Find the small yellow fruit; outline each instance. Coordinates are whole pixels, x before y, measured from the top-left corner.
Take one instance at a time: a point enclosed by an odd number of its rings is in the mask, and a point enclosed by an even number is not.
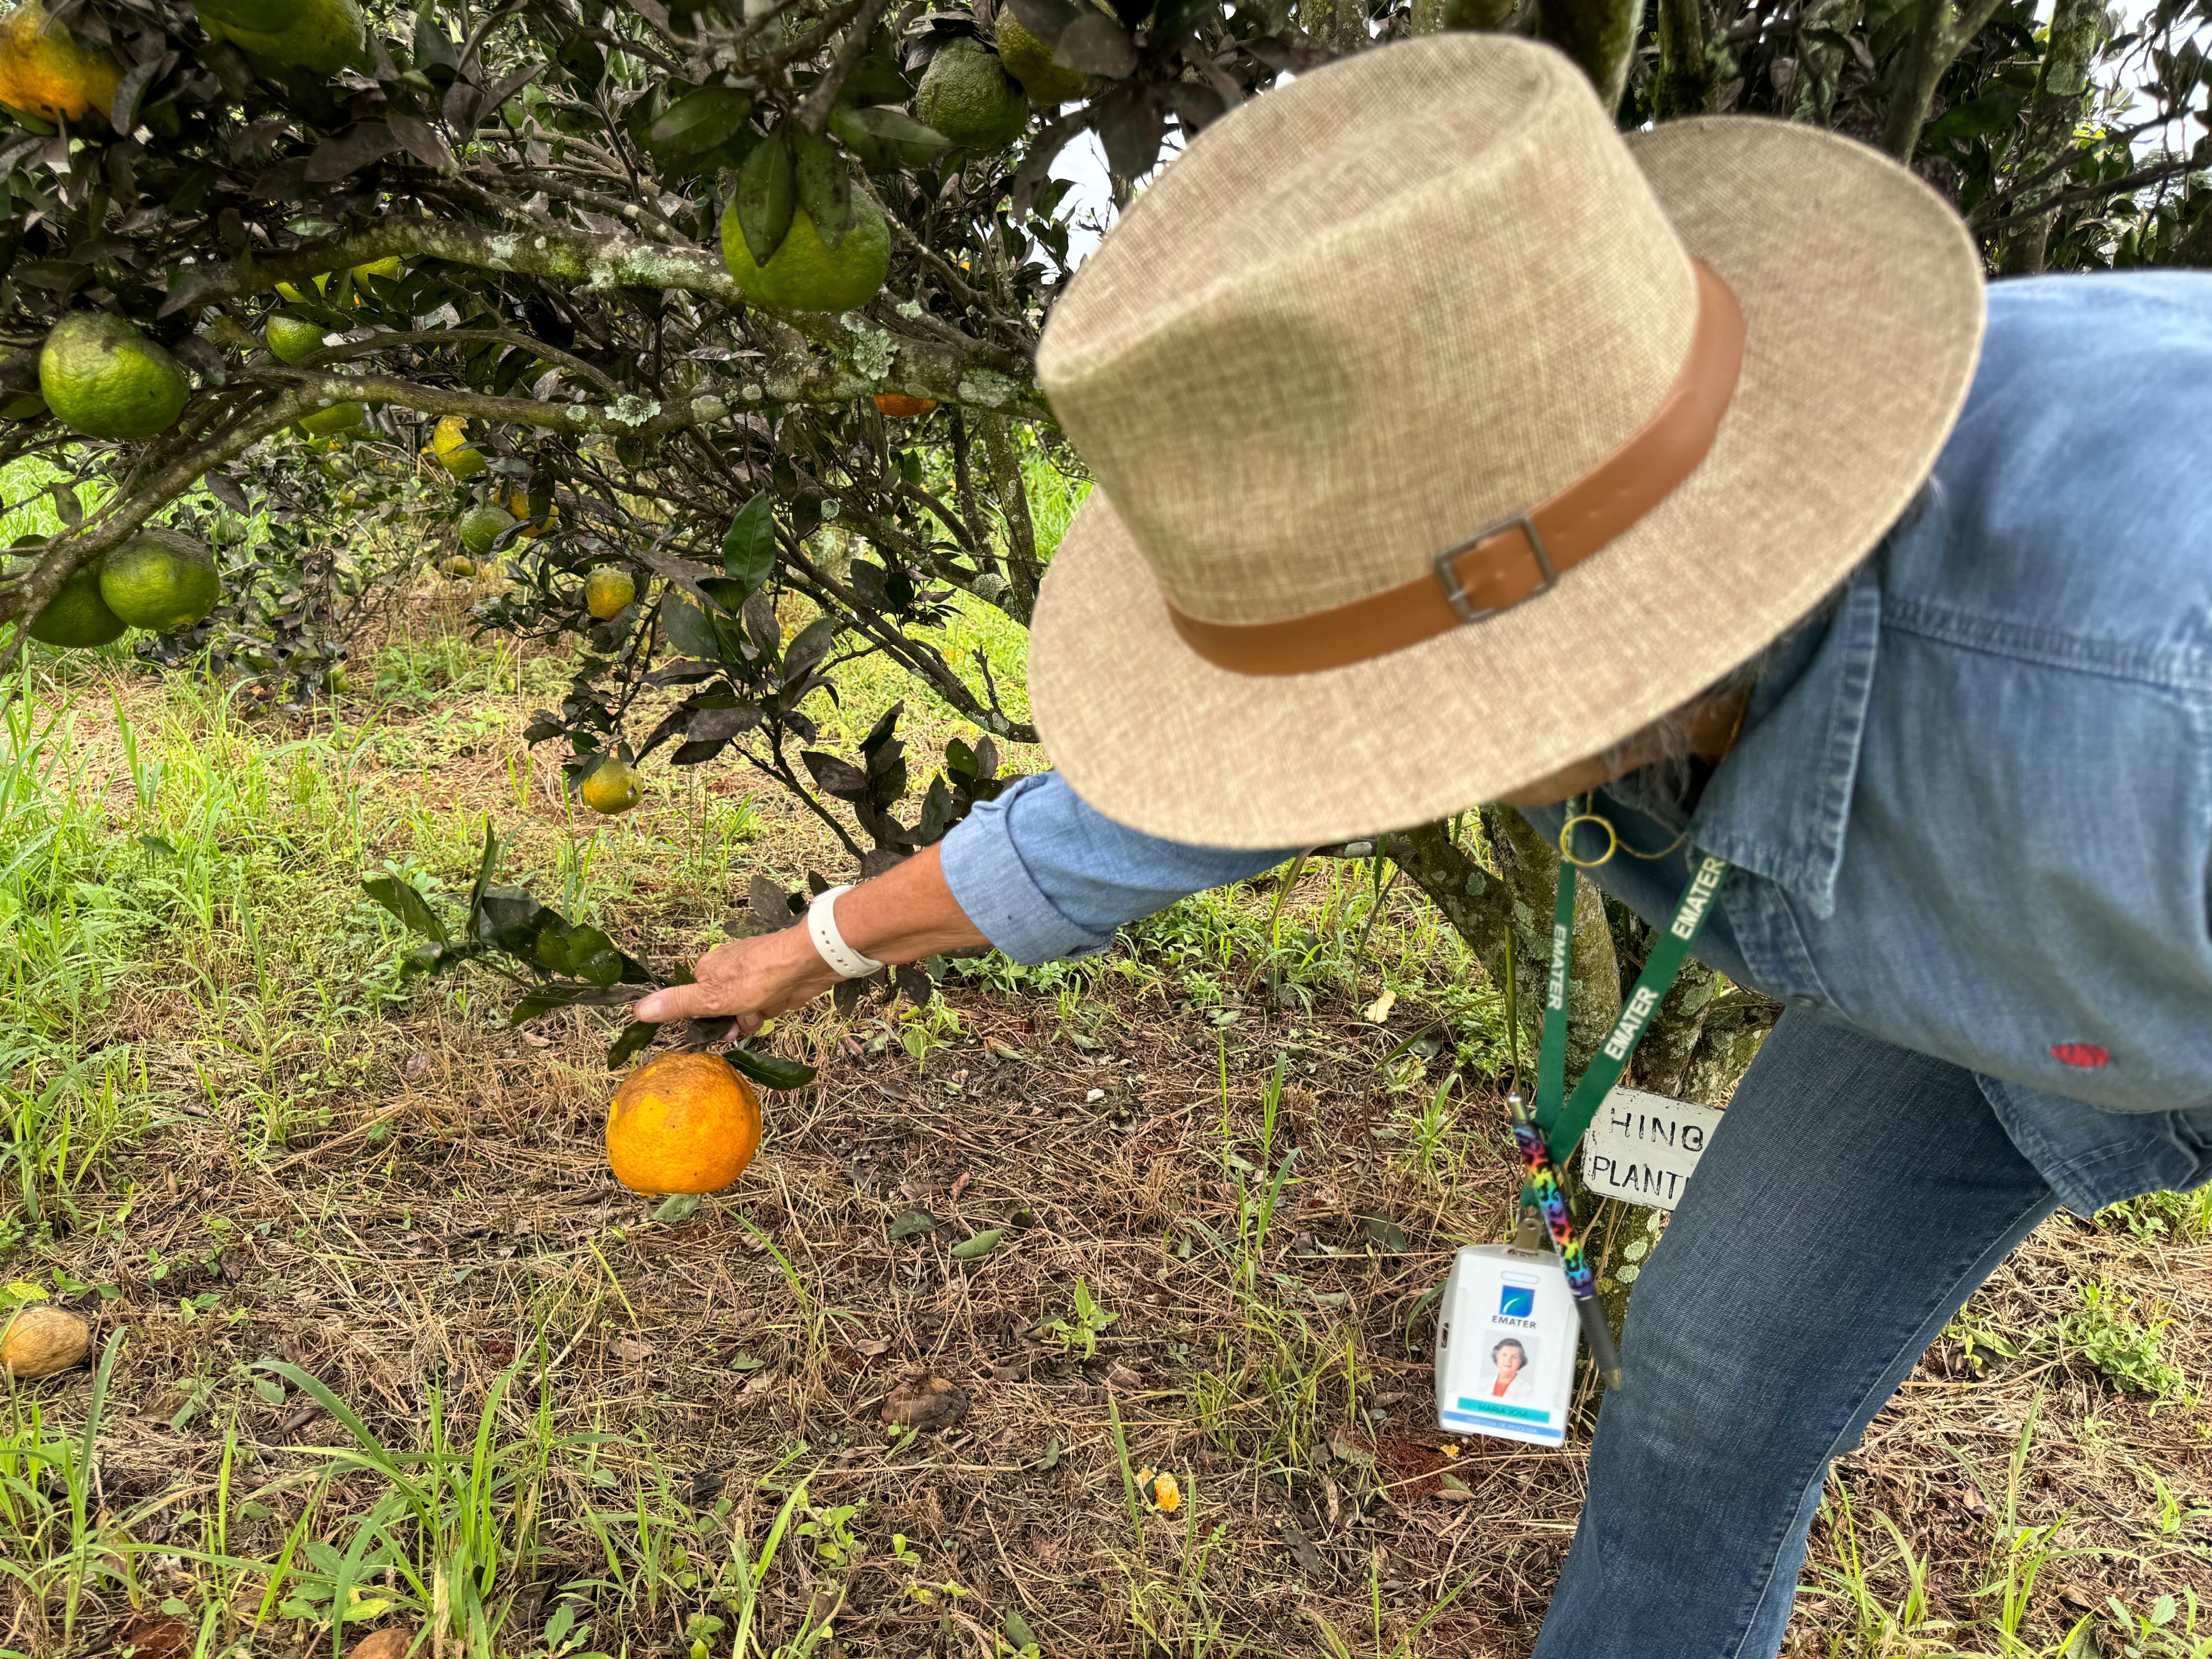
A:
[[[610,1165],[617,1178],[633,1190],[648,1194],[702,1194],[719,1191],[733,1182],[755,1157],[763,1134],[763,1119],[758,1098],[750,1084],[725,1059],[704,1053],[678,1053],[652,1060],[625,1080],[611,1103],[605,1131]]]
[[[467,478],[483,472],[489,464],[486,456],[469,441],[466,417],[451,415],[441,418],[434,426],[431,443],[431,453],[451,475],[458,478]]]
[[[602,566],[590,572],[583,591],[588,612],[596,619],[603,621],[612,619],[634,601],[637,589],[634,577],[627,571],[615,566]]]
[[[0,21],[0,104],[44,121],[108,125],[111,108],[121,81],[121,70],[112,52],[79,42],[66,27],[52,22],[41,0],[26,0]]]
[[[71,1368],[83,1360],[91,1345],[88,1327],[82,1318],[44,1302],[33,1302],[20,1307],[0,1331],[0,1367],[18,1382],[37,1381]]]
[[[611,757],[604,760],[584,777],[578,791],[585,804],[596,812],[611,817],[634,808],[642,798],[642,782],[641,772],[629,763]]]
[[[559,511],[557,504],[550,504],[544,518],[533,520],[527,495],[520,489],[504,495],[501,503],[514,519],[523,522],[526,527],[518,532],[523,538],[535,539],[544,535],[553,527]]]
[[[335,404],[302,416],[296,424],[313,438],[331,438],[358,427],[364,422],[366,412],[364,405],[358,402],[347,401]]]

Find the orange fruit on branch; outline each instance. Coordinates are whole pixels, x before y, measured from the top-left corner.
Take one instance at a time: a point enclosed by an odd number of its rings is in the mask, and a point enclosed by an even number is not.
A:
[[[724,1058],[700,1052],[665,1054],[645,1065],[626,1079],[612,1100],[605,1128],[609,1162],[615,1176],[630,1189],[653,1194],[713,1193],[731,1185],[752,1161],[762,1139],[763,1121],[758,1097],[749,1083]]]
[[[872,400],[878,411],[886,417],[898,419],[916,417],[932,411],[938,405],[934,398],[897,393],[877,394]]]
[[[629,811],[637,805],[642,797],[642,777],[636,766],[610,756],[592,769],[581,781],[578,791],[586,805],[603,815],[612,816]]]
[[[110,52],[79,42],[64,26],[53,23],[40,0],[26,0],[0,21],[0,104],[47,122],[94,123],[105,126],[121,79],[121,69]]]

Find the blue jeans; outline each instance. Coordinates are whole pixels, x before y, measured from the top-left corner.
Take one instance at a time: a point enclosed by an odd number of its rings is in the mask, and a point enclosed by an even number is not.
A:
[[[1623,1338],[1626,1386],[1601,1408],[1580,1524],[1535,1649],[1534,1659],[1771,1659],[1780,1646],[1829,1462],[1855,1446],[1865,1427],[1971,1293],[2058,1203],[2048,1184],[2014,1147],[1967,1071],[1796,1012],[1782,1019],[1745,1078],[1635,1291]]]

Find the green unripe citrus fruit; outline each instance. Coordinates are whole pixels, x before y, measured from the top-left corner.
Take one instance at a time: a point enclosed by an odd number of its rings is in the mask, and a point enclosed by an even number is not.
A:
[[[281,66],[300,68],[317,76],[328,76],[366,62],[367,28],[354,0],[295,0],[284,7],[291,20],[271,30],[259,30],[233,24],[209,15],[207,7],[199,8],[202,21],[210,35],[233,42],[255,58]]]
[[[513,517],[501,508],[479,504],[463,517],[458,526],[459,539],[470,553],[480,557],[489,556],[498,536],[514,524]]]
[[[221,583],[212,556],[202,544],[170,529],[147,530],[105,556],[99,573],[100,592],[107,606],[126,624],[156,633],[173,633],[196,624],[211,612],[221,596]]]
[[[230,27],[265,33],[280,32],[293,20],[298,10],[297,0],[196,0],[195,9],[204,21],[212,21]]]
[[[635,807],[642,795],[641,775],[633,764],[611,757],[603,761],[584,778],[579,792],[586,805],[598,813],[612,816]]]
[[[441,567],[444,574],[457,580],[472,578],[477,574],[477,567],[471,559],[455,555],[445,561]]]
[[[127,626],[110,608],[100,593],[99,569],[96,565],[80,568],[69,578],[57,595],[28,626],[29,637],[51,645],[67,647],[88,647],[105,645],[121,636]]]
[[[285,364],[295,362],[322,346],[325,331],[319,325],[282,313],[271,313],[264,327],[264,338],[272,354]]]
[[[1021,25],[1009,9],[1000,9],[996,27],[996,45],[1002,66],[1024,88],[1031,102],[1049,110],[1082,96],[1087,86],[1087,76],[1054,63],[1052,47]]]
[[[71,312],[49,332],[40,357],[40,391],[55,416],[74,431],[88,437],[127,440],[148,438],[169,428],[180,414],[190,392],[185,374],[173,355],[124,319],[103,312]]]
[[[632,603],[637,592],[635,579],[628,571],[614,566],[602,566],[592,571],[586,579],[584,592],[587,610],[595,619],[605,621],[614,617]]]
[[[914,115],[957,144],[984,151],[1002,149],[1018,139],[1026,126],[1030,112],[1029,101],[1021,86],[1010,77],[997,55],[979,41],[963,37],[953,40],[938,51],[922,77],[913,100]]]
[[[881,290],[890,269],[890,239],[883,215],[872,199],[855,192],[856,222],[835,250],[825,246],[805,208],[795,210],[787,237],[764,267],[756,264],[745,242],[734,206],[725,212],[720,228],[726,266],[744,293],[763,304],[793,310],[840,312],[858,308]]]
[[[365,408],[361,403],[349,401],[338,403],[303,416],[296,424],[311,436],[321,438],[348,431],[361,425],[365,418]]]

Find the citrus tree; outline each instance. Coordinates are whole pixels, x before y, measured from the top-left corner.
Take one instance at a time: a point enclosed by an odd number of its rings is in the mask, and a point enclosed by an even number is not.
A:
[[[1572,55],[1627,127],[1702,112],[1749,112],[1837,127],[1911,163],[1960,205],[1997,272],[2212,261],[2202,33],[2212,0],[2161,0],[2128,27],[2087,0],[2059,0],[2044,25],[2027,0],[992,0],[937,10],[909,0],[24,0],[1,21],[0,461],[46,464],[64,528],[18,544],[0,582],[11,645],[96,646],[137,626],[159,659],[246,667],[308,696],[341,668],[334,636],[374,603],[378,574],[349,548],[418,548],[464,573],[498,562],[512,580],[478,614],[484,627],[577,641],[575,682],[530,736],[563,746],[573,784],[599,811],[634,803],[641,765],[743,764],[795,793],[866,869],[905,857],[998,785],[994,744],[957,745],[923,791],[889,721],[847,757],[823,751],[812,709],[842,661],[875,653],[998,740],[1030,739],[981,666],[949,659],[942,625],[962,605],[1029,617],[1045,562],[1024,487],[1025,462],[1066,458],[1030,368],[1033,347],[1072,259],[1066,187],[1050,170],[1072,143],[1095,143],[1118,202],[1186,137],[1290,73],[1402,36],[1453,27],[1533,32]],[[1482,846],[1435,824],[1384,844],[1488,957],[1511,928],[1538,963],[1550,851],[1499,816]],[[1740,1069],[1767,1011],[1688,975],[1646,1050],[1678,1088],[1711,1093]],[[1578,948],[1575,1036],[1584,1052],[1610,1022],[1638,932],[1589,894]]]

